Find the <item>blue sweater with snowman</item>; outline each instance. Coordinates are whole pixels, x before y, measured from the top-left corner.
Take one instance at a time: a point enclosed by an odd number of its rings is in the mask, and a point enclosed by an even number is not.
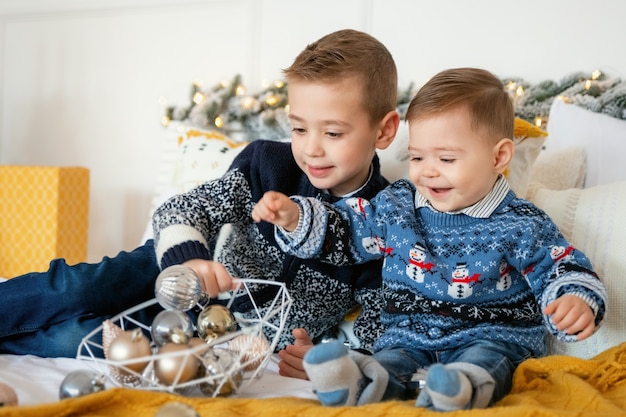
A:
[[[333,205],[312,198],[292,197],[300,207],[300,223],[293,233],[276,228],[277,241],[284,250],[304,258],[316,257],[336,265],[354,264],[382,258],[384,308],[380,317],[387,330],[376,343],[374,351],[391,346],[404,346],[426,350],[444,350],[458,347],[476,339],[498,340],[525,346],[538,357],[546,353],[546,329],[563,341],[575,341],[575,336],[560,332],[542,312],[547,305],[563,294],[574,294],[586,301],[595,314],[595,325],[601,325],[606,310],[607,290],[593,271],[588,257],[570,245],[547,214],[530,202],[516,197],[502,177],[497,183],[502,191],[489,214],[485,216],[443,213],[417,202],[425,200],[410,182],[402,179],[392,184],[372,199],[351,198]]]

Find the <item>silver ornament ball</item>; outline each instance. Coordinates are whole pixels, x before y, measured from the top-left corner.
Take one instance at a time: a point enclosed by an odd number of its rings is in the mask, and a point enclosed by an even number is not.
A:
[[[184,312],[189,310],[195,306],[203,297],[200,280],[196,273],[191,268],[181,265],[174,265],[164,269],[159,275],[155,283],[155,296],[159,304],[165,309],[169,309],[178,310]]]
[[[74,398],[105,390],[105,383],[106,379],[105,375],[96,373],[97,372],[86,370],[75,370],[66,375],[60,386],[59,397],[61,400],[67,398]]]
[[[153,342],[158,346],[162,346],[169,342],[186,344],[193,335],[193,325],[191,320],[186,313],[176,310],[164,310],[157,314],[153,320],[151,327],[151,334]]]

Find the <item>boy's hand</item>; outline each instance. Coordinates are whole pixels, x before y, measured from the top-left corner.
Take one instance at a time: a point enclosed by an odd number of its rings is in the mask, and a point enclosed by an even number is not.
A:
[[[237,289],[238,285],[238,281],[232,278],[221,263],[200,259],[193,259],[182,263],[196,272],[200,279],[202,289],[209,297],[214,298],[224,292]]]
[[[280,360],[278,364],[279,374],[283,376],[304,379],[308,379],[307,375],[303,367],[303,358],[310,348],[314,346],[314,345],[305,329],[299,328],[295,328],[292,333],[295,338],[294,344],[286,346],[285,349],[278,352]]]
[[[253,220],[257,222],[264,221],[283,227],[286,231],[292,231],[296,229],[299,219],[299,210],[298,205],[287,196],[279,192],[271,191],[267,191],[255,206],[252,213]]]
[[[578,342],[592,335],[595,330],[595,318],[592,310],[580,297],[573,295],[562,295],[547,306],[544,310],[544,314],[551,315],[551,320],[559,331],[566,331],[567,334],[576,334]]]

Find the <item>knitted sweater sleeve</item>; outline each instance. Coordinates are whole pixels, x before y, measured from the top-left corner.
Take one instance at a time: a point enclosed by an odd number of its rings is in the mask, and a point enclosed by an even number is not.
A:
[[[571,294],[579,297],[587,303],[594,313],[596,326],[600,326],[604,319],[607,302],[607,289],[593,270],[590,262],[586,255],[572,246],[564,237],[550,218],[546,215],[540,218],[540,223],[536,225],[536,230],[540,231],[534,238],[522,237],[528,240],[529,248],[538,248],[532,255],[517,257],[523,261],[520,269],[534,292],[539,302],[540,311],[561,296],[567,294]],[[576,341],[576,335],[569,335],[557,329],[552,322],[550,316],[543,315],[544,321],[548,330],[560,340],[568,342]]]
[[[298,196],[293,196],[292,200],[298,204],[300,211],[300,216],[297,228],[292,232],[287,232],[279,226],[276,230],[276,240],[283,250],[301,258],[316,258],[334,265],[348,265],[361,264],[372,260],[381,259],[384,252],[384,225],[376,219],[383,216],[377,212],[375,202],[384,201],[382,193],[370,201],[359,197],[347,198],[333,204],[325,203],[315,199]],[[360,242],[354,241],[357,236],[364,236]]]

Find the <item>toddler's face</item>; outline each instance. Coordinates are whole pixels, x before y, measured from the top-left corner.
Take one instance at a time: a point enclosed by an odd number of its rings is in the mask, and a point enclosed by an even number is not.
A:
[[[372,159],[375,152],[379,126],[372,127],[368,114],[361,104],[361,85],[356,79],[348,78],[332,84],[316,83],[301,81],[289,81],[289,116],[292,128],[292,152],[297,163],[315,187],[328,190],[334,195],[341,196],[353,192],[362,186],[368,178]]]
[[[484,197],[492,188],[502,169],[496,168],[496,150],[495,141],[487,137],[482,129],[471,129],[469,114],[465,108],[459,107],[442,113],[430,115],[421,120],[409,122],[410,179],[420,192],[432,205],[437,211],[446,212],[459,210],[474,204]]]

